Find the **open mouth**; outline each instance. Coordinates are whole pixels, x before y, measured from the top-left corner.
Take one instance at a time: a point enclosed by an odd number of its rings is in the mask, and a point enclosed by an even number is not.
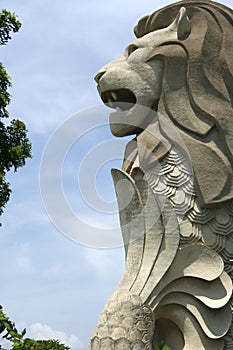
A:
[[[103,92],[101,95],[101,97],[104,103],[109,107],[114,109],[118,109],[122,111],[126,111],[130,109],[135,105],[137,100],[136,97],[132,91],[128,89],[118,89],[120,90],[115,90]]]

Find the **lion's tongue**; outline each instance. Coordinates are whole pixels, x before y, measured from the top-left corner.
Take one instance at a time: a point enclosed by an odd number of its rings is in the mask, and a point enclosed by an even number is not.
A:
[[[132,103],[122,102],[117,102],[114,104],[116,108],[120,109],[122,111],[126,111],[131,109],[134,105]]]

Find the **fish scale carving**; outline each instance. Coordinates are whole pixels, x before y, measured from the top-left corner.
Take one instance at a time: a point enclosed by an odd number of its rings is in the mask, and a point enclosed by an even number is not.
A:
[[[135,135],[134,139],[128,142],[121,170],[111,169],[117,198],[126,260],[124,274],[116,290],[110,298],[101,315],[90,344],[90,350],[120,349],[151,350],[162,340],[173,350],[224,350],[233,349],[232,302],[233,252],[233,63],[233,11],[218,2],[209,0],[184,0],[167,6],[141,19],[134,30],[136,39],[126,47],[124,54],[101,69],[95,78],[101,98],[106,105],[116,110],[110,114],[110,128],[113,135],[119,137]]]

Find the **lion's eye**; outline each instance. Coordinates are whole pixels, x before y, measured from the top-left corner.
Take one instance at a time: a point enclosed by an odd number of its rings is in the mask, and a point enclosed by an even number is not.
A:
[[[130,47],[129,45],[128,52],[128,56],[129,56],[139,48],[135,45],[131,45]]]

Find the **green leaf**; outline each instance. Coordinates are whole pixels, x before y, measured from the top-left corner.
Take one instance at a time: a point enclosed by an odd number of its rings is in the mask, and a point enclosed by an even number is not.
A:
[[[11,194],[10,184],[6,180],[7,173],[12,169],[15,171],[20,167],[24,166],[27,158],[31,157],[31,145],[27,135],[26,125],[20,120],[14,119],[6,125],[2,120],[4,118],[8,118],[9,114],[7,108],[10,102],[10,94],[8,90],[11,85],[11,78],[7,73],[2,63],[0,63],[0,215],[2,214]],[[11,33],[17,32],[20,29],[21,25],[15,14],[3,9],[0,13],[0,45],[5,45],[11,38]],[[1,333],[1,326],[0,331]]]
[[[5,9],[3,9],[0,13],[0,45],[5,45],[11,38],[11,32],[16,32],[20,29],[21,25],[15,14],[10,12]]]
[[[155,350],[169,350],[171,349],[167,346],[165,344],[162,340],[161,342],[160,342],[156,345]]]
[[[26,332],[25,328],[20,334],[17,330],[14,323],[5,315],[1,306],[0,307],[0,333],[6,332],[1,338],[6,339],[13,343],[11,350],[70,350],[70,348],[62,344],[60,344],[58,340],[37,340],[26,338],[24,338]],[[1,345],[0,348],[1,350]]]

